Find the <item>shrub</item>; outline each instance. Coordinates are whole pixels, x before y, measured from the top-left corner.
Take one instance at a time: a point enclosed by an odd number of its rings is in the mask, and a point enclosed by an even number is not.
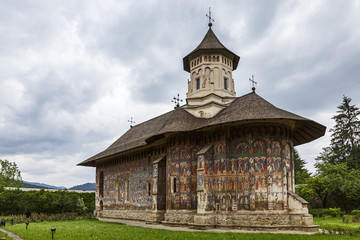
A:
[[[329,208],[329,212],[332,217],[336,217],[340,216],[341,212],[341,209],[339,208]]]
[[[0,215],[25,214],[27,208],[33,213],[57,214],[58,213],[73,212],[78,214],[93,213],[95,206],[95,193],[86,193],[70,192],[62,190],[53,192],[41,190],[39,191],[32,191],[10,190],[5,190],[0,193]]]
[[[356,216],[360,216],[360,210],[352,210],[351,215]]]
[[[352,223],[353,221],[353,216],[351,215],[344,215],[342,219],[343,222],[346,223]]]
[[[309,212],[311,214],[315,217],[320,217],[331,216],[329,209],[310,209]]]
[[[87,214],[79,215],[76,213],[64,213],[52,214],[48,215],[43,213],[33,213],[30,218],[27,218],[23,215],[13,215],[2,217],[0,218],[5,220],[7,224],[15,223],[14,224],[29,222],[29,223],[34,222],[55,221],[79,220],[82,219],[92,219],[94,218],[93,214]]]
[[[359,227],[343,226],[335,224],[324,224],[326,225],[322,225],[321,228],[326,230],[329,231],[330,234],[341,234],[353,236],[356,236],[360,234],[360,229]]]

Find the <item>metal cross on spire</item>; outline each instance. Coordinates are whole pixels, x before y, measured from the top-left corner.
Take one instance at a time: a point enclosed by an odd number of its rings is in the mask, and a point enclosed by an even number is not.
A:
[[[209,19],[209,21],[208,26],[211,27],[212,25],[211,21],[214,22],[214,20],[215,19],[211,18],[211,10],[209,6],[209,14],[206,14],[206,15]]]
[[[177,109],[175,108],[180,107],[180,102],[184,101],[183,100],[179,98],[179,94],[177,94],[177,98],[175,97],[172,98],[174,99],[170,101],[176,104],[175,105],[174,109]]]
[[[252,80],[250,77],[249,80],[252,84],[252,90],[255,94],[255,85],[258,83],[254,81],[254,75],[252,75]]]
[[[130,120],[127,121],[130,123],[130,128],[134,127],[133,126],[134,123],[135,125],[135,121],[133,121],[133,117],[132,116]]]

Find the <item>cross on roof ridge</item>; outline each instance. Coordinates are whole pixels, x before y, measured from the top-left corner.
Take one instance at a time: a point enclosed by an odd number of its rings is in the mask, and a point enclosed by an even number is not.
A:
[[[170,101],[174,103],[175,103],[175,107],[173,108],[177,109],[176,108],[180,107],[180,102],[184,101],[183,100],[179,98],[179,94],[177,94],[177,98],[175,97],[172,98],[174,99]]]
[[[255,85],[256,84],[258,83],[254,81],[254,76],[253,74],[251,79],[250,77],[249,80],[252,84],[252,90],[255,94],[255,88],[256,90]]]
[[[132,116],[130,120],[127,121],[130,123],[130,128],[134,127],[133,126],[134,123],[135,125],[135,121],[133,121],[133,117]]]

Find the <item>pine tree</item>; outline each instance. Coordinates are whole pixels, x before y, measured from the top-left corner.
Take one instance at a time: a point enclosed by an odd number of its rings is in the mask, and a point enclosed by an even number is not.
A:
[[[343,96],[343,100],[342,104],[338,106],[337,115],[333,116],[336,124],[330,131],[332,132],[331,137],[331,152],[330,163],[334,164],[341,163],[345,163],[351,168],[360,168],[360,152],[359,148],[360,140],[360,123],[359,119],[360,113],[359,108],[354,105],[351,105],[351,98]]]

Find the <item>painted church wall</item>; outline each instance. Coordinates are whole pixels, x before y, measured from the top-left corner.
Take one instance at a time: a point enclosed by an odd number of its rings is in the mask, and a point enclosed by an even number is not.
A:
[[[167,165],[167,204],[166,208],[169,209],[197,210],[197,202],[196,187],[197,181],[196,177],[197,161],[197,157],[196,155],[200,148],[189,143],[189,138],[185,139],[177,138],[179,139],[175,140],[175,144],[171,144],[168,148]]]
[[[212,211],[216,210],[225,211],[248,210],[282,210],[287,208],[287,186],[288,182],[287,177],[292,178],[291,169],[291,148],[292,144],[289,130],[285,128],[278,128],[279,134],[276,133],[276,128],[270,127],[264,127],[262,135],[257,127],[232,129],[232,136],[226,140],[213,141],[213,157],[205,157],[205,193],[207,196],[207,210]]]
[[[148,158],[138,159],[138,160],[118,162],[113,162],[97,167],[97,186],[99,183],[100,172],[102,172],[104,177],[103,196],[100,196],[98,191],[96,196],[99,209],[101,200],[104,210],[125,209],[139,210],[150,209],[152,208],[152,184],[153,176],[152,178],[153,167]]]

